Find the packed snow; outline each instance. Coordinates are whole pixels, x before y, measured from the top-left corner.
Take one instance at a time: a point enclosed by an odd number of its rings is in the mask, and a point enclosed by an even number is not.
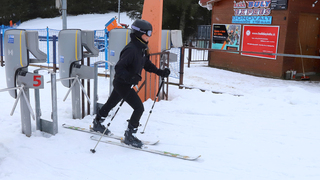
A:
[[[13,115],[10,114],[15,100],[6,92],[0,92],[0,107],[1,111],[0,122],[0,180],[38,179],[45,180],[66,179],[70,180],[95,179],[110,179],[114,180],[133,179],[147,180],[154,179],[165,180],[177,179],[191,180],[195,179],[244,180],[316,180],[320,179],[320,110],[320,82],[283,80],[258,77],[208,67],[207,62],[192,63],[190,68],[185,67],[184,80],[184,85],[208,90],[204,92],[197,89],[180,89],[176,86],[169,84],[169,99],[156,102],[144,134],[137,134],[140,139],[160,139],[160,144],[148,147],[155,149],[193,156],[202,155],[197,161],[189,161],[163,156],[102,143],[98,144],[95,155],[89,151],[96,146],[96,142],[89,139],[91,134],[65,129],[60,125],[65,124],[89,128],[95,115],[89,115],[81,120],[72,118],[71,96],[62,101],[68,89],[58,82],[57,87],[59,132],[55,136],[36,130],[35,121],[32,121],[32,137],[27,137],[21,133],[20,105],[18,105]],[[73,28],[90,29],[102,29],[109,18],[117,15],[117,13],[102,15],[85,15],[70,17],[69,23]],[[122,135],[127,125],[127,121],[133,110],[125,103],[120,109],[109,127],[114,134]],[[30,29],[47,27],[61,29],[56,25],[58,17],[51,19],[37,19],[22,23],[21,28]],[[43,119],[50,119],[51,108],[50,89],[50,84],[46,84],[45,88],[41,90],[41,107]],[[109,78],[99,77],[99,102],[103,103],[107,100],[109,93]],[[145,126],[153,101],[149,99],[144,103],[145,111],[140,121],[142,125],[138,131],[142,131]],[[0,66],[1,89],[7,88],[6,83],[5,68]],[[30,100],[34,110],[34,91],[30,89]],[[40,71],[46,81],[50,81],[50,75],[44,71]],[[224,92],[216,95],[210,91]],[[105,125],[110,122],[110,116],[105,121]],[[29,67],[29,71],[33,71],[36,67]],[[126,21],[130,24],[131,20],[126,17]],[[115,109],[109,115],[114,115]]]

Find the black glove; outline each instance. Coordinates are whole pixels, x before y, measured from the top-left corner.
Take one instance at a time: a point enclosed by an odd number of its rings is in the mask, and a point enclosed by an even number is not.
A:
[[[129,84],[136,85],[140,82],[138,81],[141,81],[142,77],[138,74],[134,74],[136,75],[131,75],[127,77],[125,81]]]
[[[163,69],[165,70],[158,69],[156,73],[158,75],[162,77],[168,77],[170,74],[170,69],[168,68]]]

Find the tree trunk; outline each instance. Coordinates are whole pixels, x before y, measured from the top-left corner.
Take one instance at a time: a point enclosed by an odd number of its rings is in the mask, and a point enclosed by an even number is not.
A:
[[[179,28],[182,32],[182,38],[184,34],[185,25],[185,21],[186,17],[185,18],[186,14],[186,8],[183,8],[182,11],[180,21]]]

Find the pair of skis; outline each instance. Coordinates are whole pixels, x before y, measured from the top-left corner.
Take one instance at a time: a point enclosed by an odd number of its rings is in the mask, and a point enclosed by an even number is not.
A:
[[[119,146],[132,149],[138,150],[151,153],[167,156],[181,159],[193,161],[199,158],[201,156],[188,156],[170,152],[168,151],[164,151],[152,149],[149,145],[156,145],[159,141],[160,140],[154,141],[142,141],[144,145],[143,146],[142,148],[138,148],[131,146],[125,145],[127,144],[122,143],[123,139],[123,137],[122,136],[118,136],[111,133],[112,134],[102,136],[110,138],[115,139],[120,141],[115,141],[104,139],[99,141],[105,143]],[[101,136],[101,133],[93,131],[90,129],[63,124],[62,126],[65,128],[78,131],[84,132],[92,134]],[[90,136],[91,140],[98,141],[100,139],[94,136]]]

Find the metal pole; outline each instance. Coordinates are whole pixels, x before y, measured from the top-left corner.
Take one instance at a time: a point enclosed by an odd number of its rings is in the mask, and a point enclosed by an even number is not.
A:
[[[119,0],[118,3],[118,21],[120,24],[120,4],[121,0]]]
[[[1,66],[3,67],[4,66],[3,55],[3,42],[2,38],[3,40],[2,35],[2,29],[0,32],[0,54],[1,58],[0,56],[1,60]]]
[[[73,80],[75,84],[69,89],[71,89],[72,109],[73,119],[82,119],[81,113],[80,94],[80,87],[81,83],[76,83],[77,79],[75,79]]]
[[[89,99],[90,97],[90,86],[91,88],[90,83],[90,79],[87,79],[87,92]],[[88,115],[92,114],[90,112],[90,103],[87,99],[87,115]],[[90,67],[90,57],[88,57],[87,60],[87,66]]]
[[[97,103],[98,99],[97,94],[98,74],[98,62],[97,62],[95,63],[94,64],[94,76],[95,74],[94,79],[94,87],[93,91],[94,89],[93,96],[93,114],[96,114],[97,110]]]
[[[63,25],[62,23],[63,28],[61,29],[67,29],[67,18],[66,20],[67,16],[67,0],[62,0],[62,13]]]
[[[42,127],[42,122],[40,116],[41,118],[41,114],[40,99],[40,89],[34,89],[35,97],[35,107],[36,123],[36,129],[41,131],[43,130]],[[38,71],[34,71],[35,74],[38,74]]]
[[[85,116],[85,104],[84,93],[82,90],[81,95],[81,104],[82,116],[82,120]],[[81,84],[84,88],[84,79],[81,79]],[[84,65],[84,59],[81,59],[81,65]]]
[[[20,95],[24,97],[20,97],[20,107],[21,117],[22,133],[26,135],[28,137],[30,137],[32,133],[31,122],[30,114],[32,114],[33,118],[35,119],[34,115],[29,102],[29,88],[24,88],[22,87],[20,91],[23,93]]]
[[[52,116],[53,126],[52,128],[53,134],[57,134],[58,132],[58,122],[57,105],[57,95],[56,78],[56,73],[54,72],[55,73],[51,73],[51,89],[52,105]]]
[[[56,43],[57,39],[56,35],[53,35],[53,72],[57,73],[56,72]]]

